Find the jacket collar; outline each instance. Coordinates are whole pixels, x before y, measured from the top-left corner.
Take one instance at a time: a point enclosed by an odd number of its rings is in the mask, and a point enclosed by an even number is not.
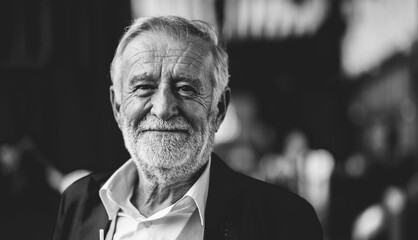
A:
[[[210,176],[209,190],[205,216],[206,220],[204,239],[206,240],[213,239],[238,239],[236,225],[229,216],[230,210],[229,208],[234,205],[234,199],[243,191],[244,187],[234,171],[231,170],[214,152],[212,155],[212,162]]]
[[[83,213],[83,222],[81,223],[82,227],[80,231],[79,238],[77,239],[84,240],[99,240],[99,232],[102,228],[105,234],[110,226],[110,222],[107,216],[107,213],[103,205],[99,196],[99,189],[103,186],[104,182],[108,179],[109,176],[103,177],[93,178],[91,182],[89,183],[91,188],[92,193],[93,197],[88,198],[85,206],[87,206]]]
[[[213,153],[210,169],[210,175],[208,195],[205,212],[205,228],[204,239],[237,239],[234,223],[228,217],[228,209],[233,203],[234,198],[245,188],[236,176],[236,175],[217,155]],[[100,229],[104,230],[105,236],[109,228],[110,224],[108,216],[99,196],[99,190],[109,177],[92,180],[90,189],[94,189],[93,197],[89,198],[86,205],[91,207],[86,208],[83,214],[83,221],[79,239],[86,240],[90,240],[99,239],[99,233]]]

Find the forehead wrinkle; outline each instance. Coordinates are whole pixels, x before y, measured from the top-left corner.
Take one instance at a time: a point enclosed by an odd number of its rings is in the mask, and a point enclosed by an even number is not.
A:
[[[207,58],[208,52],[203,50],[207,48],[203,48],[199,43],[200,42],[191,41],[193,42],[188,42],[187,48],[183,51],[182,55],[178,58],[176,64],[178,64],[182,63],[184,59],[190,59],[194,60],[189,63],[189,66],[193,67],[199,70],[203,70],[203,75],[207,77],[207,70],[208,72],[207,65],[207,61],[204,60]]]
[[[143,50],[140,48],[136,47],[132,47],[135,52],[132,56],[133,57],[134,57],[140,54],[153,53],[157,52],[161,52],[162,54],[166,54],[173,53],[182,52],[182,54],[186,53],[187,51],[190,47],[188,47],[192,44],[190,44],[184,49],[170,49],[170,48],[165,51],[164,51],[160,49],[155,49]],[[202,53],[200,52],[198,53],[189,51],[188,54],[189,54],[197,56],[201,56]]]
[[[139,81],[140,76],[144,76],[145,78],[150,79],[150,73],[146,70],[141,62],[137,59],[132,63],[132,64],[128,73],[127,80],[128,78],[128,84],[130,84],[135,83],[138,79]],[[131,80],[136,80],[134,81]]]
[[[179,62],[181,58],[182,59],[191,59],[193,63],[194,62],[197,62],[203,65],[204,61],[202,60],[200,55],[196,54],[193,54],[198,57],[196,57],[184,55],[184,51],[181,56],[175,55],[160,54],[158,55],[153,54],[151,56],[147,54],[143,56],[138,56],[147,53],[154,52],[158,52],[158,50],[154,50],[152,51],[145,51],[137,52],[130,57],[130,59],[135,58],[134,62],[137,63],[138,61],[142,63],[150,63],[157,62],[156,59],[160,58],[161,59],[174,58],[178,59],[174,62]],[[189,55],[190,51],[189,53],[186,53]],[[152,59],[153,59],[155,60],[151,60]]]
[[[188,43],[187,47],[186,48],[182,53],[180,57],[179,57],[177,61],[181,61],[179,60],[183,58],[183,55],[184,57],[186,53],[189,52],[190,47],[192,44],[193,43]]]
[[[181,60],[180,61],[178,56],[153,56],[155,57],[150,57],[145,59],[143,58],[139,59],[136,61],[134,62],[147,63],[157,63],[160,61],[155,61],[156,58],[157,59],[163,59],[163,61],[161,62],[168,63],[173,63],[186,64],[191,65],[197,62],[198,63],[202,65],[204,65],[204,61],[192,57],[184,56],[183,58],[191,59],[193,61],[183,61],[186,59]],[[150,60],[153,58],[154,60]]]
[[[148,41],[141,41],[136,43],[132,42],[129,47],[130,48],[129,53],[125,55],[128,59],[124,58],[129,61],[131,66],[131,71],[129,74],[129,78],[133,75],[141,75],[146,76],[153,73],[152,69],[148,69],[148,66],[142,66],[142,64],[162,64],[166,63],[170,64],[172,63],[184,66],[191,66],[190,72],[186,69],[175,67],[174,68],[172,73],[179,72],[188,72],[193,76],[201,76],[210,77],[210,64],[212,53],[211,55],[210,47],[199,39],[194,41],[190,39],[183,43],[183,46],[164,44],[159,48],[158,42]]]
[[[171,52],[174,53],[179,52],[183,52],[186,50],[178,49],[170,49],[166,51],[165,52],[159,49],[152,49],[148,50],[144,50],[136,51],[134,52],[136,53],[132,54],[132,57],[136,57],[137,55],[149,53],[162,52],[159,54],[164,55],[165,55]],[[140,48],[134,47],[133,50],[137,50]],[[195,53],[192,54],[199,56],[199,54]],[[191,51],[190,53],[192,53]]]
[[[133,62],[131,66],[131,70],[129,72],[128,79],[128,83],[134,83],[142,77],[143,77],[148,80],[152,80],[152,76],[154,71],[152,68],[148,69],[144,67],[144,64],[153,64],[156,62],[152,61],[145,62],[138,59]],[[196,62],[197,61],[189,61],[185,62],[171,61],[177,65],[182,65],[191,66],[193,70],[191,71],[184,71],[185,69],[179,69],[175,67],[173,72],[178,72],[178,76],[193,79],[199,79],[199,73],[200,73],[204,72],[199,70],[201,66],[202,65],[195,66]],[[131,80],[135,80],[136,81],[131,81]],[[179,56],[174,56],[177,57]]]
[[[198,41],[195,45],[195,42],[193,41],[188,43],[187,47],[183,52],[181,56],[179,57],[178,61],[182,61],[180,60],[184,58],[189,58],[195,61],[197,61],[201,64],[204,65],[205,61],[204,60],[205,57],[207,57],[209,51],[204,51],[207,50],[207,47],[202,47],[201,44],[200,45]],[[193,48],[194,46],[193,50],[190,50],[192,46]]]
[[[132,58],[136,58],[140,55],[145,54],[153,54],[160,53],[157,56],[161,55],[170,56],[174,54],[178,56],[177,54],[181,52],[180,58],[185,56],[186,52],[190,58],[194,57],[193,60],[203,62],[197,58],[202,58],[202,55],[207,55],[208,51],[208,47],[202,43],[198,41],[188,41],[187,46],[174,48],[173,50],[170,45],[166,46],[162,49],[156,48],[153,44],[146,41],[142,41],[137,44],[131,42],[129,47],[133,53],[127,57]],[[193,51],[190,51],[190,48],[194,46]]]

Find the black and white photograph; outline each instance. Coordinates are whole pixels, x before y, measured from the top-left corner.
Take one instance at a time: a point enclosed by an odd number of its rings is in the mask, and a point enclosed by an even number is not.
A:
[[[418,240],[418,0],[29,0],[5,1],[0,4],[0,239],[11,240],[320,240]]]

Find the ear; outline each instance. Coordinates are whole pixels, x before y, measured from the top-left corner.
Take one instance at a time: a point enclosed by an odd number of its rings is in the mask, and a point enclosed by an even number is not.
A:
[[[229,87],[226,87],[224,91],[221,96],[217,105],[218,110],[217,119],[217,124],[216,131],[218,130],[226,115],[227,109],[229,105],[230,101],[231,91]]]
[[[121,129],[122,125],[122,120],[120,110],[120,102],[116,98],[115,89],[113,85],[111,86],[110,87],[110,99],[114,116],[117,123],[120,129]]]

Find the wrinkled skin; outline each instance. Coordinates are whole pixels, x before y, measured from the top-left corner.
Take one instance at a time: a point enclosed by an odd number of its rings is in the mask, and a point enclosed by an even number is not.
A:
[[[213,148],[214,136],[220,125],[225,115],[229,97],[229,88],[224,92],[219,103],[213,103],[212,67],[212,57],[207,43],[197,37],[190,37],[186,39],[176,39],[165,34],[148,32],[134,39],[127,45],[121,59],[121,77],[120,88],[111,87],[111,100],[116,120],[123,133],[126,147],[137,164],[139,176],[139,191],[142,192],[137,200],[137,204],[153,203],[147,206],[142,206],[144,211],[159,204],[163,206],[177,199],[187,191],[199,175],[199,171],[208,161]],[[114,96],[120,93],[120,100]]]

